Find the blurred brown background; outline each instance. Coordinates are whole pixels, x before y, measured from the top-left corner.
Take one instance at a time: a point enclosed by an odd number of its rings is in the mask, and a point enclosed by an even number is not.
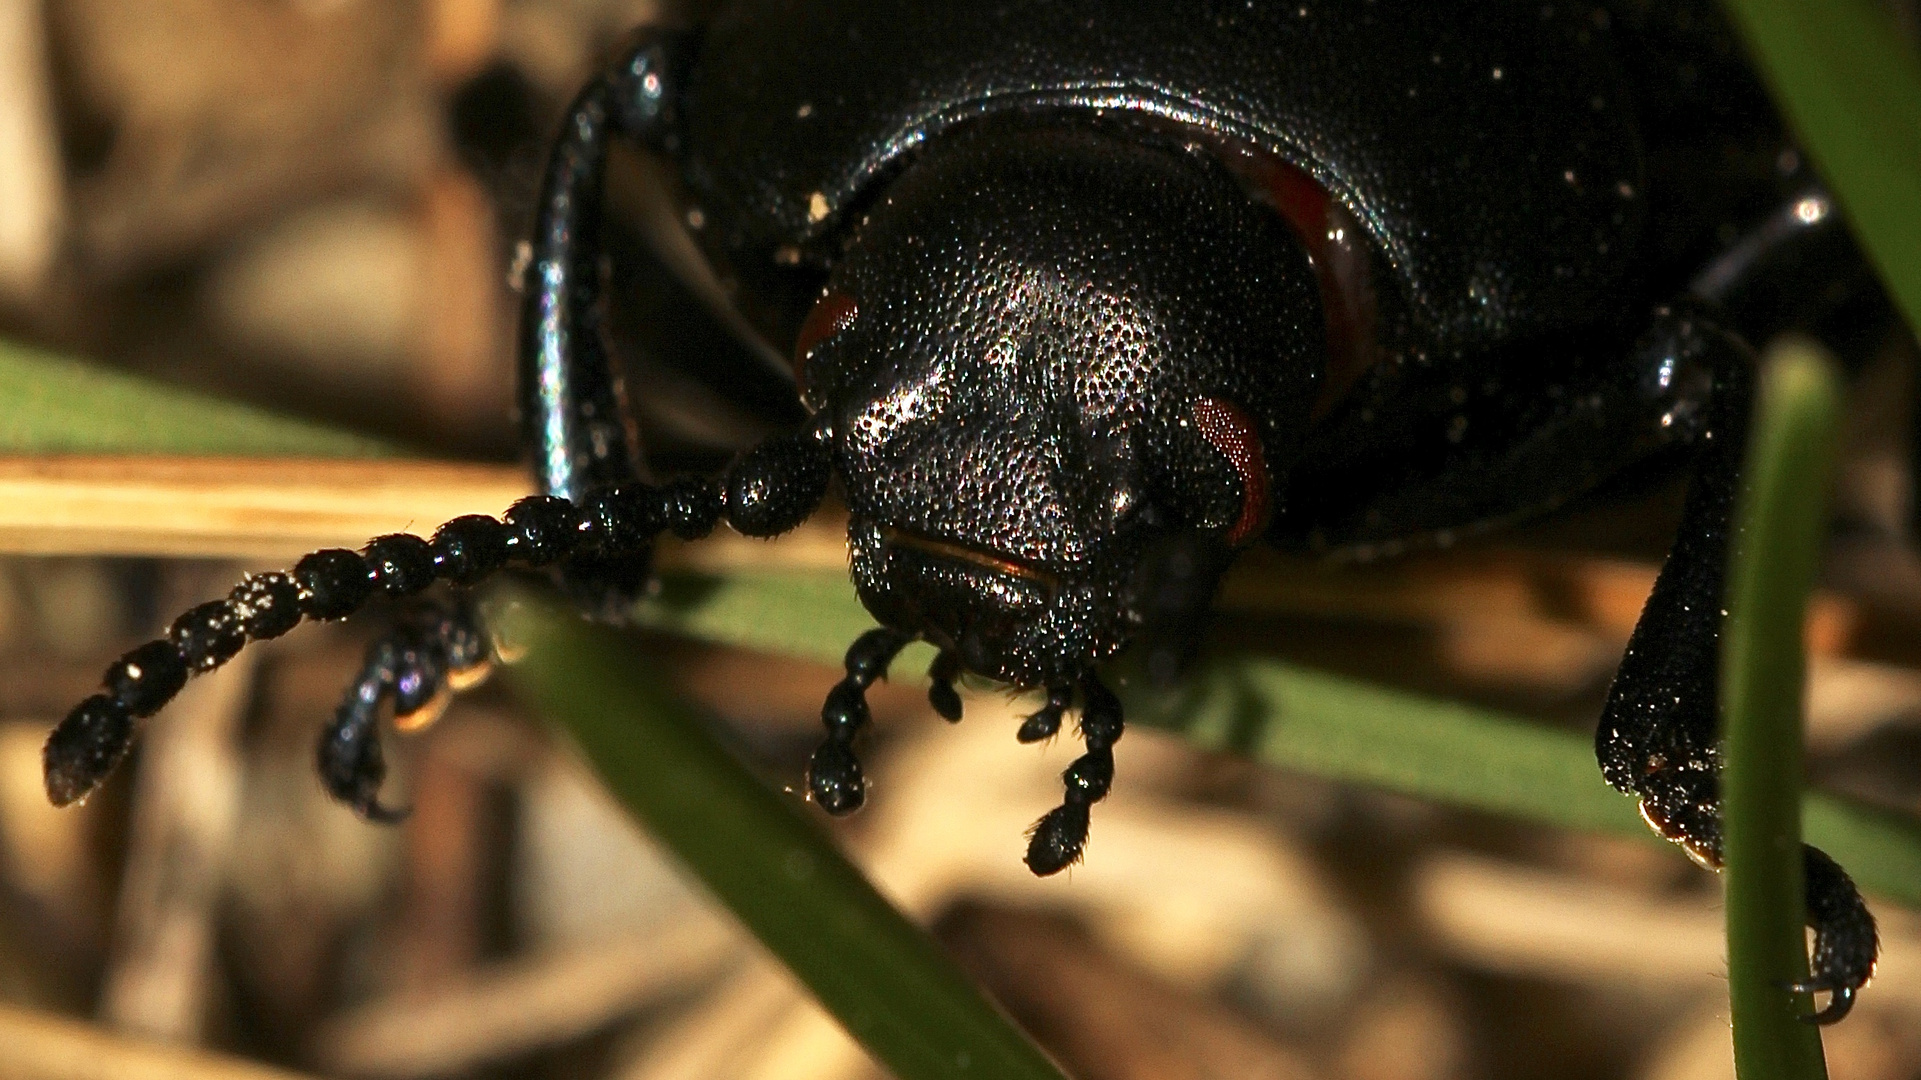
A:
[[[84,810],[53,812],[40,792],[38,753],[47,728],[116,654],[245,569],[215,561],[11,557],[0,571],[0,1076],[244,1076],[632,1078],[861,1078],[877,1071],[626,819],[578,765],[496,687],[466,697],[428,733],[393,743],[395,797],[417,809],[404,827],[373,828],[326,800],[310,771],[311,750],[367,640],[362,625],[304,629],[197,683],[151,725],[135,759]],[[1119,747],[1121,781],[1098,813],[1087,866],[1042,882],[1021,867],[1022,830],[1054,802],[1071,745],[1023,749],[1011,738],[1022,703],[976,687],[958,729],[938,723],[912,679],[877,692],[870,809],[837,829],[851,849],[1079,1077],[1715,1079],[1730,1076],[1717,883],[1670,847],[1566,834],[1252,767],[1137,730]],[[534,197],[544,135],[606,47],[655,11],[645,0],[0,0],[0,335],[380,435],[430,455],[510,462],[510,270]],[[1218,629],[1236,644],[1406,687],[1488,703],[1584,731],[1592,722],[1674,513],[1673,484],[1651,482],[1489,547],[1328,574],[1314,589],[1262,588],[1274,566],[1245,569],[1247,606]],[[1835,547],[1815,625],[1809,735],[1819,782],[1902,810],[1921,810],[1921,573],[1909,549],[1912,347],[1895,342],[1855,374]],[[798,784],[832,670],[659,639],[649,647],[733,746],[777,785]],[[1882,975],[1828,1041],[1833,1076],[1853,1080],[1921,1077],[1921,921],[1879,902],[1887,945]],[[665,460],[710,461],[753,434],[751,423],[695,393],[655,395],[648,440]],[[27,1044],[72,1056],[66,1072],[24,1071]],[[770,553],[834,544],[831,522]],[[232,1057],[170,1057],[155,1046],[201,1048]]]

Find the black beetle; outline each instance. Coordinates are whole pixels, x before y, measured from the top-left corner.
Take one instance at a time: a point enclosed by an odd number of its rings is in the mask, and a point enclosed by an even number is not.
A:
[[[854,582],[881,627],[856,640],[822,713],[829,734],[809,767],[812,796],[832,814],[859,807],[865,786],[851,743],[868,717],[863,693],[911,639],[937,645],[931,701],[957,720],[961,671],[1047,691],[1020,738],[1047,738],[1078,699],[1087,751],[1065,772],[1066,800],[1033,829],[1027,865],[1052,874],[1080,857],[1091,805],[1109,790],[1122,711],[1095,668],[1139,639],[1159,669],[1177,663],[1232,551],[1258,538],[1306,549],[1384,550],[1546,510],[1664,449],[1691,451],[1693,474],[1680,532],[1617,675],[1596,741],[1606,779],[1639,798],[1648,822],[1708,866],[1720,861],[1714,676],[1721,586],[1755,339],[1830,316],[1829,299],[1873,289],[1822,191],[1804,172],[1723,26],[1704,3],[1056,0],[916,5],[884,0],[744,0],[698,30],[647,30],[573,102],[544,178],[519,342],[526,441],[542,491],[506,512],[308,556],[289,572],[256,575],[108,668],[105,689],[69,714],[46,744],[47,788],[57,804],[86,795],[125,750],[134,724],[245,644],[445,580],[467,586],[506,566],[549,567],[589,610],[616,618],[646,581],[654,536],[701,537],[722,521],[753,537],[793,529],[838,477],[848,505]],[[807,421],[739,457],[721,480],[645,484],[602,330],[601,183],[611,141],[629,139],[669,162],[690,223],[745,327],[790,349]],[[487,648],[470,609],[423,606],[377,646],[319,748],[328,790],[367,816],[382,817],[377,711],[386,696],[406,716],[485,663]],[[1845,873],[1807,848],[1814,989],[1833,993],[1821,1019],[1839,1019],[1873,969],[1875,926]]]

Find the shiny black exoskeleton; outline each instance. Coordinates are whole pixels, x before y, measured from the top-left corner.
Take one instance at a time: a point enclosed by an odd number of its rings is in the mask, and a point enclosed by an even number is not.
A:
[[[648,31],[574,101],[551,156],[527,273],[520,347],[526,437],[542,491],[506,512],[305,558],[290,574],[257,575],[118,662],[47,743],[48,791],[62,804],[87,794],[185,678],[307,618],[344,618],[372,597],[475,582],[504,567],[549,568],[592,613],[617,618],[646,581],[654,536],[701,537],[723,521],[749,536],[777,535],[808,517],[837,478],[848,506],[854,584],[881,626],[856,641],[822,712],[828,735],[809,768],[812,796],[833,814],[858,808],[866,790],[853,742],[869,716],[863,693],[910,640],[937,645],[930,701],[955,720],[962,671],[1046,692],[1019,738],[1047,739],[1078,700],[1086,752],[1065,772],[1066,799],[1033,829],[1027,865],[1052,874],[1081,857],[1092,805],[1109,791],[1123,715],[1096,669],[1138,641],[1154,671],[1178,667],[1232,552],[1257,539],[1313,550],[1386,551],[1545,510],[1666,449],[1690,450],[1694,472],[1681,530],[1621,667],[1596,739],[1608,782],[1638,797],[1652,825],[1708,866],[1719,863],[1715,674],[1722,574],[1748,404],[1752,339],[1820,323],[1871,286],[1817,183],[1803,171],[1723,28],[1704,4],[1353,0],[1256,5],[1220,0],[1023,0],[993,5],[743,0],[703,29]],[[729,296],[746,366],[770,344],[790,354],[806,421],[738,458],[722,480],[646,484],[602,334],[601,177],[614,140],[627,139],[668,162],[695,238]],[[427,611],[378,645],[320,748],[328,789],[369,816],[381,816],[377,706],[390,695],[405,723],[486,661],[473,613],[459,606]],[[1875,962],[1874,924],[1845,873],[1807,849],[1814,989],[1832,992],[1823,1020],[1844,1015]]]

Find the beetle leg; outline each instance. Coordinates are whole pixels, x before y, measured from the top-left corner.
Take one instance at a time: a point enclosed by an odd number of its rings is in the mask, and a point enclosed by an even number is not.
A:
[[[852,746],[854,737],[872,719],[865,697],[867,687],[884,676],[895,655],[915,638],[904,632],[882,627],[865,632],[849,647],[845,659],[846,677],[829,692],[821,713],[828,735],[810,760],[808,782],[815,801],[830,814],[847,814],[859,808],[865,800],[865,779]]]
[[[379,803],[378,792],[386,773],[378,732],[379,705],[386,696],[393,698],[396,729],[415,732],[432,724],[445,709],[455,691],[471,687],[486,677],[491,657],[485,634],[471,605],[461,602],[451,607],[423,603],[401,618],[390,632],[370,646],[360,672],[319,740],[315,759],[328,793],[371,821],[396,822],[406,813]]]
[[[393,824],[405,818],[407,811],[380,803],[379,792],[387,772],[379,734],[379,711],[384,697],[395,698],[397,725],[403,708],[403,684],[439,686],[444,670],[432,642],[408,627],[399,627],[370,646],[359,674],[348,690],[329,725],[323,731],[316,747],[316,764],[327,793],[370,821]]]
[[[656,149],[678,142],[677,98],[692,39],[683,32],[646,30],[621,60],[588,84],[571,103],[544,175],[524,284],[518,346],[520,407],[526,445],[534,450],[534,476],[542,491],[576,501],[590,489],[640,477],[636,443],[606,342],[601,237],[605,165],[611,143],[617,134]]]
[[[1017,741],[1024,743],[1034,743],[1051,739],[1058,731],[1066,710],[1072,707],[1075,692],[1071,683],[1049,687],[1046,702],[1041,709],[1025,718],[1017,733]]]
[[[616,135],[659,149],[678,140],[676,103],[691,39],[678,31],[646,31],[624,57],[585,87],[570,106],[544,175],[524,285],[517,354],[523,444],[532,450],[535,481],[542,492],[577,501],[593,489],[640,480],[644,473],[622,384],[610,360],[603,305],[602,228],[604,172],[609,148]],[[581,555],[563,565],[561,579],[585,611],[617,621],[649,582],[650,551]]]
[[[1875,922],[1847,873],[1820,849],[1804,844],[1804,875],[1808,924],[1816,928],[1809,980],[1794,987],[1796,992],[1815,993],[1825,991],[1831,993],[1829,1004],[1811,1017],[1818,1023],[1833,1023],[1848,1015],[1856,994],[1871,975],[1879,947]]]
[[[363,667],[328,727],[323,731],[317,750],[317,764],[328,794],[352,807],[361,817],[380,822],[397,822],[405,816],[405,811],[382,805],[377,794],[387,771],[378,735],[378,714],[380,702],[393,689],[400,647],[390,638],[384,638],[371,646]]]
[[[1879,291],[1872,268],[1852,239],[1831,196],[1821,185],[1808,183],[1733,242],[1689,281],[1689,294],[1711,304],[1750,341],[1764,341],[1789,330],[1810,331],[1822,326],[1839,311],[1855,311],[1860,300]],[[1884,324],[1883,319],[1859,321]]]
[[[1024,861],[1039,877],[1056,873],[1081,859],[1088,831],[1090,806],[1106,796],[1112,782],[1114,769],[1112,747],[1124,731],[1120,701],[1090,671],[1081,678],[1082,713],[1079,727],[1088,750],[1064,771],[1065,797],[1063,804],[1043,816],[1030,831],[1030,844]]]
[[[930,682],[929,701],[937,714],[950,723],[958,722],[962,717],[962,703],[954,685],[963,671],[959,654],[944,649],[936,657],[929,669]]]
[[[402,616],[388,636],[399,650],[392,663],[395,729],[409,733],[425,730],[440,718],[454,694],[477,686],[491,674],[492,651],[478,613],[464,596],[451,606],[423,602]]]
[[[1752,354],[1745,344],[1701,317],[1689,322],[1691,340],[1672,343],[1713,370],[1713,387],[1692,436],[1698,448],[1679,532],[1628,645],[1597,730],[1596,747],[1604,777],[1614,787],[1639,798],[1643,815],[1656,832],[1684,847],[1696,861],[1718,870],[1722,862],[1719,780],[1718,661],[1725,572],[1751,399]],[[1871,976],[1876,954],[1875,923],[1851,881],[1823,852],[1806,847],[1806,901],[1808,922],[1815,932],[1812,976],[1807,988],[1833,991],[1832,1001],[1815,1019],[1831,1023],[1847,1013],[1855,990]]]
[[[491,644],[477,612],[464,596],[451,607],[425,606],[416,614],[414,644],[402,655],[395,682],[395,726],[407,733],[418,732],[435,723],[455,694],[478,686],[491,675],[493,659]]]
[[[1640,796],[1649,824],[1702,860],[1718,863],[1720,842],[1718,808],[1718,658],[1723,586],[1733,507],[1743,455],[1751,394],[1752,353],[1739,340],[1698,322],[1687,327],[1694,340],[1682,349],[1698,358],[1701,342],[1713,343],[1712,386],[1693,425],[1697,449],[1680,528],[1617,671],[1597,733],[1597,751],[1604,777],[1616,788]]]

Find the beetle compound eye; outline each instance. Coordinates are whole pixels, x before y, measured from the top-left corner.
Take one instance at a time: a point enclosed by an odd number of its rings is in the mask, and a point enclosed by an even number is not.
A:
[[[852,324],[858,314],[857,304],[850,296],[837,292],[828,292],[816,304],[802,324],[794,347],[793,366],[796,377],[801,378],[807,361],[818,347],[839,334]]]
[[[1242,407],[1223,398],[1199,398],[1192,407],[1191,414],[1197,429],[1204,439],[1227,459],[1240,480],[1243,493],[1241,511],[1227,538],[1230,545],[1239,545],[1251,539],[1267,522],[1270,510],[1270,482],[1262,444],[1254,420]]]

